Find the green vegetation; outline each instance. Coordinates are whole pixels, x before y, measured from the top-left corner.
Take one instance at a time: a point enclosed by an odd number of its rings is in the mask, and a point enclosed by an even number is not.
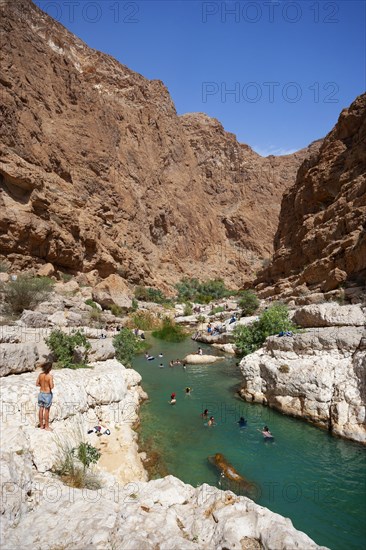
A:
[[[94,326],[101,326],[103,323],[103,315],[101,310],[92,308],[92,311],[89,312],[89,322]]]
[[[177,301],[183,302],[192,301],[198,303],[209,303],[210,301],[220,299],[233,293],[227,289],[222,279],[209,280],[205,282],[201,282],[197,279],[193,278],[192,279],[184,278],[174,286],[178,292]]]
[[[161,323],[160,320],[155,317],[150,311],[146,311],[140,310],[130,316],[128,324],[130,328],[137,328],[144,331],[150,331],[156,328],[160,327]]]
[[[209,314],[211,316],[221,312],[225,311],[224,307],[220,306],[219,306],[212,308],[212,309]]]
[[[134,312],[138,310],[138,302],[136,298],[132,298],[132,303],[131,310]]]
[[[5,273],[7,272],[9,268],[9,264],[6,262],[0,261],[0,273]]]
[[[197,321],[199,323],[204,323],[206,320],[206,316],[201,314],[199,316],[198,314]]]
[[[88,305],[94,309],[98,310],[99,311],[100,311],[97,304],[91,299],[87,299],[86,301],[85,299],[85,304]]]
[[[126,328],[122,328],[118,334],[114,337],[113,342],[114,347],[116,351],[116,356],[117,360],[121,362],[125,367],[130,367],[133,356],[138,353],[144,351],[146,348],[146,342],[135,336],[130,329]]]
[[[246,290],[240,293],[240,299],[238,305],[242,311],[242,316],[250,316],[258,309],[260,302],[256,295],[250,290]]]
[[[123,308],[115,304],[113,304],[110,306],[110,310],[113,315],[117,317],[119,317],[123,315]]]
[[[153,302],[159,304],[163,304],[170,303],[170,300],[165,296],[161,290],[152,288],[151,287],[137,286],[134,293],[135,299],[142,301]]]
[[[56,359],[58,368],[68,368],[72,369],[85,368],[89,368],[87,364],[88,352],[91,346],[87,340],[85,334],[80,331],[73,332],[69,335],[59,330],[54,330],[45,341],[49,347]]]
[[[185,305],[183,315],[185,316],[189,316],[193,314],[193,308],[191,303],[189,302],[188,301]]]
[[[98,478],[89,470],[90,466],[98,461],[101,455],[100,451],[88,443],[81,441],[77,447],[72,447],[67,443],[58,441],[59,453],[58,461],[55,469],[56,473],[60,476],[63,482],[69,486],[77,488],[85,488],[93,490],[100,489],[101,484]]]
[[[101,455],[100,451],[88,443],[81,442],[78,447],[74,449],[77,457],[83,465],[84,471],[93,463],[97,463]]]
[[[32,309],[39,303],[45,300],[52,290],[53,289],[54,281],[47,277],[34,277],[27,275],[19,275],[16,280],[10,281],[4,285],[4,296],[6,308],[9,313],[21,314],[26,309]]]
[[[60,273],[60,276],[62,280],[64,283],[68,282],[72,279],[72,275],[67,273]]]
[[[168,317],[164,317],[161,329],[157,330],[152,333],[153,336],[160,339],[171,342],[180,342],[184,340],[188,335],[182,327],[178,325],[176,325],[172,319]]]
[[[235,344],[240,353],[245,356],[255,351],[261,347],[268,336],[276,334],[282,331],[294,331],[296,328],[289,318],[288,309],[285,305],[279,304],[274,304],[260,316],[259,320],[248,326],[237,326],[234,330],[234,336]]]

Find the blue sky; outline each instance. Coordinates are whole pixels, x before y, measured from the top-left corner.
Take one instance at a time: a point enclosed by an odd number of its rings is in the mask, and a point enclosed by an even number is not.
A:
[[[38,5],[92,47],[112,55],[125,65],[150,79],[160,79],[167,85],[179,114],[200,111],[219,119],[226,130],[235,133],[239,141],[248,144],[261,154],[283,154],[297,150],[322,137],[333,127],[341,111],[365,90],[365,1],[287,1],[281,0],[212,2],[168,0],[139,0],[133,1],[111,0],[94,1],[84,0],[35,0]]]

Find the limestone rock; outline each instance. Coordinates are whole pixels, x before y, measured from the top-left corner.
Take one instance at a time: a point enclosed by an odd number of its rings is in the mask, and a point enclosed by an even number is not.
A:
[[[268,337],[262,349],[245,357],[240,364],[244,379],[241,395],[246,400],[267,404],[287,414],[303,418],[329,430],[333,433],[366,444],[366,396],[364,383],[366,372],[366,345],[364,327],[346,326],[334,326],[323,328],[314,328],[290,337]]]
[[[107,308],[113,305],[116,305],[122,308],[129,309],[132,305],[131,292],[125,282],[120,276],[112,274],[97,285],[93,290],[93,299],[103,307]]]
[[[35,344],[31,343],[18,344],[16,343],[5,343],[0,345],[0,376],[3,377],[12,374],[18,374],[20,373],[34,371],[36,367],[36,362],[38,359],[38,353]]]
[[[40,312],[28,310],[24,310],[21,316],[20,320],[20,324],[29,327],[49,327],[48,316]]]
[[[235,344],[231,343],[219,344],[220,343],[215,343],[211,346],[222,351],[229,354],[235,355],[236,353],[236,348]]]
[[[54,275],[55,274],[55,270],[54,266],[50,263],[46,263],[42,267],[41,266],[37,272],[37,275],[41,277],[50,277]]]
[[[296,310],[293,316],[293,322],[303,327],[318,327],[341,326],[366,326],[366,316],[360,305],[345,305],[341,306],[337,303],[333,302],[334,303],[325,303],[317,305],[311,305],[305,306]]]
[[[113,342],[111,338],[101,339],[91,341],[91,347],[88,354],[89,360],[94,362],[101,361],[105,361],[109,359],[113,359],[115,356],[115,349],[113,345]]]

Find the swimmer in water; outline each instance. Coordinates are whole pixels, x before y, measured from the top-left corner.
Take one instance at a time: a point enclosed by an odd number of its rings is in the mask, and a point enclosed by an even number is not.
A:
[[[243,427],[246,426],[247,422],[244,417],[240,417],[239,421],[237,422],[239,426],[239,427]]]
[[[170,403],[172,405],[176,404],[176,393],[174,392],[171,394]]]
[[[164,365],[161,363],[160,362],[159,368],[164,368]]]
[[[162,358],[163,356],[163,354],[161,353],[159,353],[159,358]]]
[[[216,424],[213,416],[211,416],[207,424],[208,426],[212,426]]]
[[[205,409],[201,415],[202,418],[207,419],[208,417],[208,409]]]
[[[185,390],[186,395],[190,395],[191,391],[191,388],[190,387],[186,387]]]
[[[269,426],[264,426],[261,432],[265,439],[273,439],[273,436],[268,427]]]

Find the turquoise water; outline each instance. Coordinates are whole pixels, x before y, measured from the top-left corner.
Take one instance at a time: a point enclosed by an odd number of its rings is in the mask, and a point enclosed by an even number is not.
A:
[[[365,512],[366,508],[366,450],[359,445],[332,437],[325,432],[301,421],[286,417],[266,407],[246,403],[234,395],[241,382],[240,372],[235,365],[237,360],[224,355],[222,362],[211,365],[187,365],[186,370],[179,366],[168,368],[169,361],[197,350],[198,345],[189,339],[179,344],[171,344],[152,339],[152,346],[148,351],[157,358],[149,362],[142,356],[136,357],[132,365],[143,377],[142,385],[149,395],[149,400],[142,408],[141,441],[153,440],[155,449],[161,454],[168,472],[195,486],[204,482],[224,488],[229,488],[218,472],[208,461],[208,456],[221,452],[242,476],[258,485],[255,501],[291,519],[296,528],[305,532],[318,543],[335,550],[348,550],[366,548]],[[209,428],[200,415],[206,407],[215,418],[217,425]],[[276,438],[272,442],[265,442],[259,431],[266,423]],[[247,427],[239,428],[237,421],[241,415],[248,419]],[[178,394],[175,407],[169,404],[171,392]],[[203,352],[213,353],[213,349],[202,344]],[[192,387],[191,395],[184,395],[186,386]],[[164,354],[163,360],[157,357],[160,351]],[[234,491],[240,493],[239,487],[231,487]],[[161,361],[166,368],[158,368]]]

